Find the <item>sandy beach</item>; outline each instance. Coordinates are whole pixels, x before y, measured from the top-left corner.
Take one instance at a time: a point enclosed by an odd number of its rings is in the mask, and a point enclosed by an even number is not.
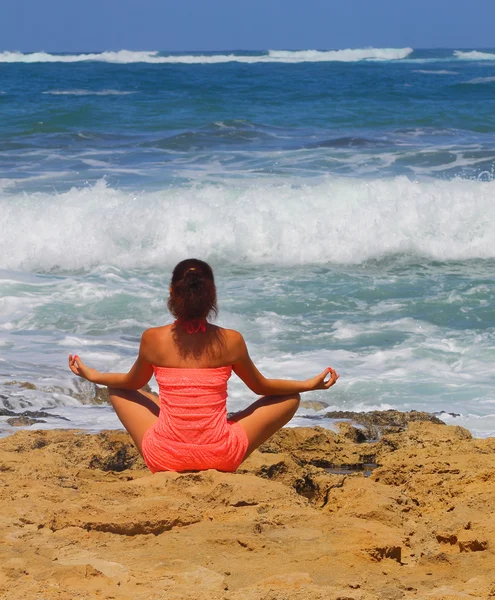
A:
[[[0,597],[6,600],[104,599],[133,600],[183,599],[208,600],[316,599],[334,600],[495,598],[495,496],[495,438],[475,439],[463,428],[413,420],[395,433],[385,432],[379,441],[363,441],[363,431],[343,422],[339,434],[320,428],[284,429],[252,455],[235,474],[216,472],[150,474],[125,433],[112,430],[93,435],[76,431],[21,431],[0,441],[1,498]]]

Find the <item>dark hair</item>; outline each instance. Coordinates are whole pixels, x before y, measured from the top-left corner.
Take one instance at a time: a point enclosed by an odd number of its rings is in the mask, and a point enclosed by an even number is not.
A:
[[[173,271],[170,287],[170,297],[168,301],[168,307],[173,316],[182,321],[189,321],[195,319],[204,319],[212,314],[216,316],[218,311],[217,307],[216,290],[212,268],[207,263],[198,259],[193,258],[184,260],[177,264]]]

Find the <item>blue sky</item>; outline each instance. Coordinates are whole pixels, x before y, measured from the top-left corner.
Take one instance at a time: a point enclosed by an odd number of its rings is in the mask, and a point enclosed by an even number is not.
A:
[[[3,3],[0,12],[0,50],[44,51],[70,51],[131,49],[184,51],[188,50],[263,49],[323,49],[357,47],[443,47],[454,48],[495,47],[495,0],[416,0],[409,3],[397,0],[174,0],[65,0],[16,0]]]

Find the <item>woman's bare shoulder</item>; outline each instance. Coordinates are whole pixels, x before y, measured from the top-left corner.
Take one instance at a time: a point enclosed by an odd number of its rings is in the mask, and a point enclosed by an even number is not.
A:
[[[141,338],[140,351],[140,356],[152,364],[160,364],[159,362],[164,351],[167,352],[170,347],[172,336],[170,331],[171,329],[171,325],[164,326],[150,328],[144,331]]]
[[[241,333],[236,330],[224,328],[217,328],[221,331],[225,339],[230,342],[235,343],[239,342],[239,341],[244,339]]]
[[[222,332],[225,343],[232,361],[235,362],[245,353],[246,349],[246,345],[243,337],[241,333],[237,330],[229,329],[222,328]]]
[[[142,342],[155,341],[158,339],[162,339],[167,336],[171,334],[172,325],[170,324],[168,325],[149,328],[144,331],[142,335]]]

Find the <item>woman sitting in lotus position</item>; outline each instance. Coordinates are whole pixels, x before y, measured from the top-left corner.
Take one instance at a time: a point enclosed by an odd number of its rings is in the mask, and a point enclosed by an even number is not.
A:
[[[331,367],[314,377],[303,381],[267,379],[258,370],[250,358],[244,339],[239,332],[219,327],[207,321],[208,317],[217,313],[216,294],[213,272],[208,264],[195,258],[179,262],[173,271],[168,306],[176,319],[173,324],[149,329],[143,333],[138,357],[128,374],[102,373],[85,365],[77,355],[69,355],[69,366],[73,373],[94,383],[108,386],[110,402],[152,472],[215,469],[223,471],[235,471],[246,457],[291,419],[299,405],[301,392],[328,388],[335,384],[339,376]],[[226,411],[227,383],[233,370],[255,394],[264,396],[228,420]],[[140,389],[149,381],[154,373],[159,386],[159,398]]]

